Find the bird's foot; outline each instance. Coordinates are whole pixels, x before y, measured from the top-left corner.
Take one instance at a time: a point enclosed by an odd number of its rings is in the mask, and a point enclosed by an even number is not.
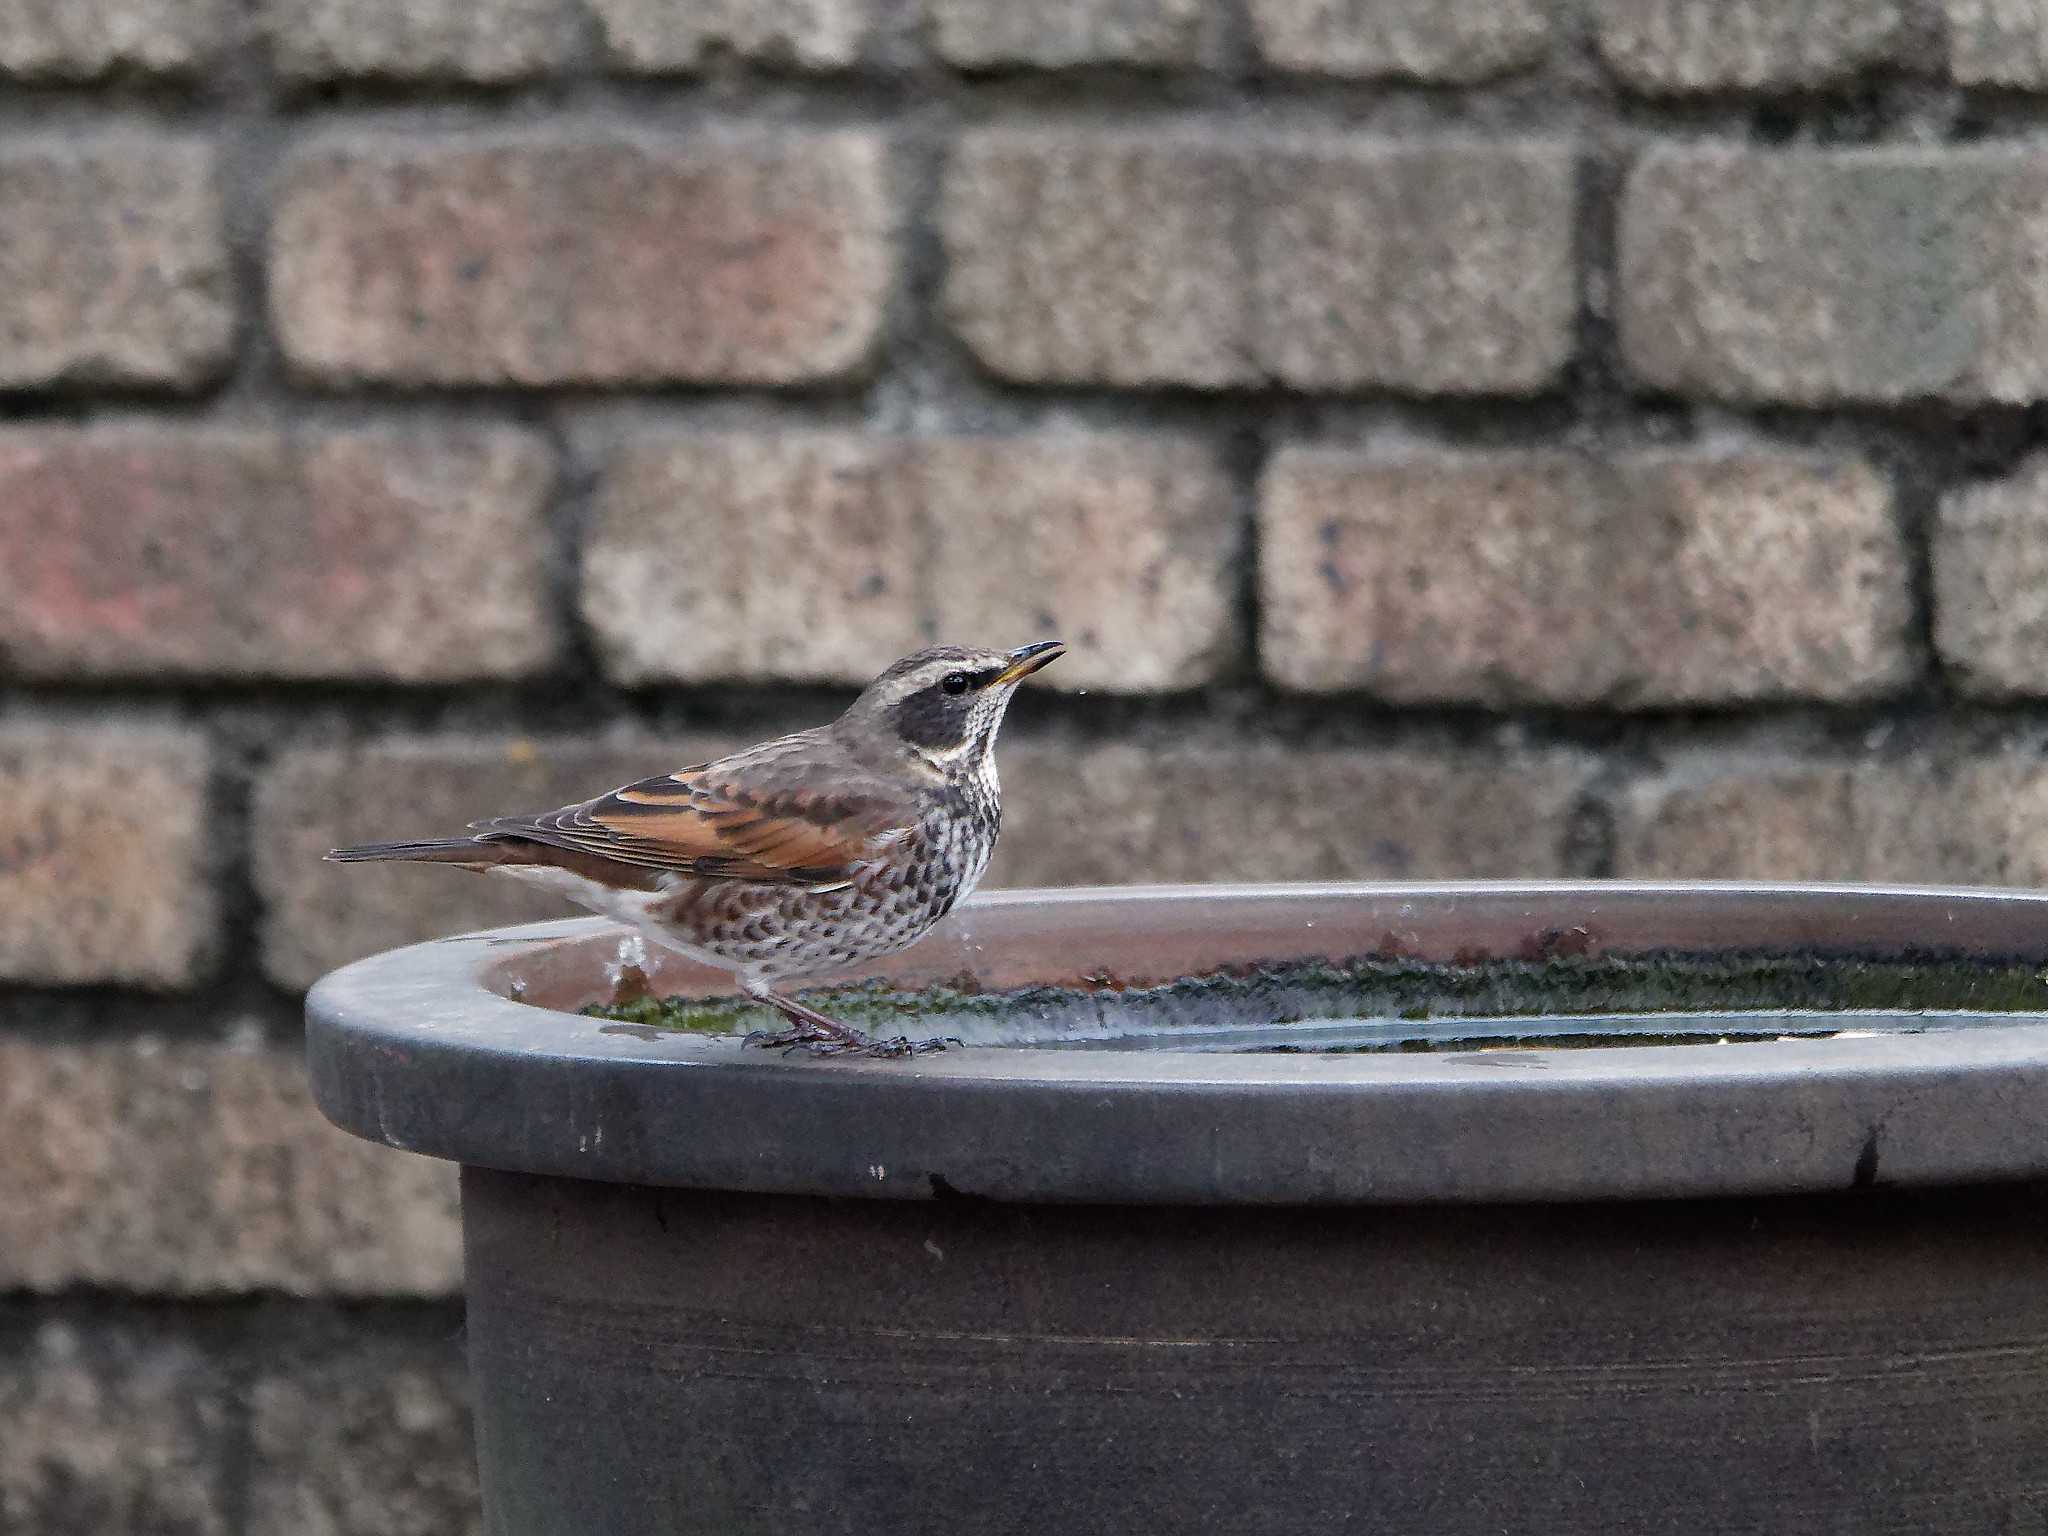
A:
[[[844,1044],[840,1037],[806,1024],[780,1030],[754,1030],[743,1038],[742,1045],[787,1051],[799,1048]]]

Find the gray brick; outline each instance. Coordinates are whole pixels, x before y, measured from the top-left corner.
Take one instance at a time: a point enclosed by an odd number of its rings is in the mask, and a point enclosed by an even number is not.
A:
[[[1262,158],[1256,216],[1259,351],[1268,372],[1284,384],[1313,391],[1383,386],[1421,393],[1524,393],[1553,383],[1572,355],[1576,302],[1573,157],[1562,146],[1327,141],[1279,145]]]
[[[1944,497],[1934,535],[1935,644],[1954,681],[1967,692],[1996,695],[2031,695],[2048,691],[2048,457],[2035,456],[2009,478],[1968,487]]]
[[[252,1536],[471,1536],[482,1531],[465,1371],[454,1348],[371,1346],[304,1368],[259,1377],[251,1393],[254,1458],[247,1531]]]
[[[1388,462],[1338,450],[1287,449],[1268,471],[1261,504],[1262,658],[1276,682],[1302,689],[1360,688],[1400,702],[1668,705],[1795,697],[1850,699],[1880,694],[1911,676],[1909,564],[1885,483],[1866,466],[1769,454],[1643,454],[1607,462],[1550,454],[1412,456]]]
[[[956,330],[992,372],[1020,382],[1217,387],[1277,382],[1306,390],[1382,386],[1419,392],[1527,392],[1550,383],[1571,355],[1574,310],[1572,158],[1558,146],[1287,139],[1228,140],[985,130],[968,137],[947,172],[941,217],[948,254],[945,306]]]
[[[460,1243],[453,1167],[359,1141],[329,1126],[310,1102],[299,1050],[160,1041],[145,1038],[120,1044],[76,1045],[0,1040],[0,1158],[14,1174],[0,1189],[0,1287],[55,1292],[83,1285],[165,1295],[277,1291],[300,1295],[442,1295],[460,1287]]]
[[[76,385],[194,388],[219,375],[229,359],[234,321],[216,161],[210,146],[182,137],[97,134],[77,139],[16,137],[0,154],[0,387]]]
[[[1256,377],[1249,257],[1237,237],[1247,193],[1244,155],[1225,142],[984,130],[967,135],[946,170],[939,218],[948,255],[943,304],[952,324],[985,366],[1015,381],[1220,387]]]
[[[1952,77],[1964,85],[2038,89],[2048,86],[2048,0],[1944,0]]]
[[[225,1536],[234,1529],[220,1471],[234,1437],[227,1391],[219,1373],[189,1344],[52,1319],[41,1323],[19,1348],[0,1352],[0,1532],[8,1536]]]
[[[1628,87],[1648,94],[1679,94],[1728,90],[1815,89],[1851,76],[1868,66],[1897,59],[1906,41],[1904,7],[1896,0],[1597,0],[1596,36],[1603,59]]]
[[[1076,750],[1051,744],[1021,743],[998,747],[1004,790],[1005,829],[987,880],[990,885],[1069,885],[1298,879],[1536,877],[1569,873],[1566,849],[1572,810],[1591,774],[1590,761],[1574,754],[1513,748],[1432,751],[1416,749],[1335,750],[1256,747],[1117,745]]]
[[[264,0],[266,24],[276,67],[285,77],[303,80],[353,79],[444,80],[498,83],[534,78],[573,58],[582,17],[575,0]]]
[[[1625,795],[1617,816],[1617,874],[1633,877],[1886,881],[2038,886],[2048,880],[2048,765],[2032,754],[2013,752],[1948,761],[1921,757],[1871,764],[1706,758],[1683,762]]]
[[[872,26],[871,0],[695,0],[683,7],[666,0],[588,0],[599,21],[608,58],[620,71],[638,74],[675,74],[699,71],[725,54],[766,66],[817,72],[844,70],[855,65]]]
[[[1237,650],[1233,569],[1240,541],[1229,486],[1210,452],[1182,439],[1060,432],[1032,438],[864,438],[832,433],[767,434],[646,434],[621,447],[600,491],[594,530],[583,560],[583,608],[617,680],[791,679],[864,684],[901,654],[933,641],[1008,645],[1053,635],[1068,640],[1074,652],[1046,677],[1047,685],[1126,692],[1186,687],[1210,680]]]
[[[555,140],[474,135],[325,142],[292,157],[283,175],[271,232],[270,299],[274,325],[289,362],[305,378],[324,383],[564,385],[687,382],[783,384],[841,376],[864,365],[878,337],[895,262],[880,143],[871,133],[849,132]]]
[[[1165,67],[1199,65],[1214,57],[1220,16],[1210,0],[927,0],[936,50],[944,60],[967,71],[1021,66],[1048,69],[1095,66]]]
[[[1902,148],[1783,152],[1671,147],[1647,152],[1629,177],[1620,213],[1621,339],[1626,362],[1645,383],[1677,392],[1816,405],[1845,401],[2026,401],[2048,393],[2048,314],[2035,275],[2048,257],[2048,169],[2031,150]]]
[[[52,983],[115,982],[173,989],[197,981],[208,966],[217,938],[206,804],[207,753],[203,739],[189,730],[16,724],[0,728],[0,914],[0,980]]]
[[[52,678],[180,675],[446,681],[531,674],[552,660],[561,642],[549,592],[550,539],[543,519],[554,472],[542,440],[510,429],[312,432],[151,427],[0,429],[0,566],[12,598],[0,611],[0,653],[16,671]]]
[[[623,783],[707,759],[741,743],[729,740],[591,742],[430,738],[393,740],[344,748],[304,748],[282,752],[257,785],[254,808],[253,873],[264,904],[263,965],[284,987],[303,987],[334,966],[392,947],[490,926],[581,914],[581,909],[521,887],[458,870],[411,865],[338,866],[321,862],[322,852],[343,844],[458,832],[471,820],[490,815],[535,812],[589,797]]]
[[[0,0],[0,75],[29,81],[78,82],[99,80],[112,75],[187,76],[215,57],[227,41],[229,12],[224,0]]]
[[[1543,0],[1248,0],[1254,42],[1265,63],[1283,72],[1353,78],[1395,77],[1463,84],[1512,72],[1538,63],[1550,44],[1550,20]]]

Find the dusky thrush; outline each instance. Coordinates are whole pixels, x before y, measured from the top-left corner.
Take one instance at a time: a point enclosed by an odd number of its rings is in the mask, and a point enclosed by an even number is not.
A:
[[[448,864],[532,883],[627,924],[699,962],[734,972],[743,993],[782,1012],[792,1028],[749,1038],[765,1044],[899,1056],[942,1047],[940,1041],[874,1040],[781,991],[783,982],[844,969],[912,946],[977,885],[997,840],[1002,815],[993,743],[1017,685],[1064,653],[1062,643],[1049,640],[1005,652],[947,646],[918,651],[887,668],[835,721],[536,816],[492,818],[470,824],[469,835],[346,847],[325,855],[337,862],[405,860]]]

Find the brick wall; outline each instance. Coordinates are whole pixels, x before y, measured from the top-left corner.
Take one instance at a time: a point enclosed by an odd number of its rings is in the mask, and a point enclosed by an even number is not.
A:
[[[889,657],[929,638],[1076,643],[1011,716],[1004,881],[1567,874],[2048,881],[2048,4],[2041,0],[228,0],[0,0],[0,1320],[0,1533],[438,1533],[475,1528],[459,1360],[459,1253],[448,1170],[342,1139],[310,1112],[298,1055],[298,993],[328,966],[415,937],[554,909],[444,872],[322,867],[326,846],[544,806],[828,714]]]

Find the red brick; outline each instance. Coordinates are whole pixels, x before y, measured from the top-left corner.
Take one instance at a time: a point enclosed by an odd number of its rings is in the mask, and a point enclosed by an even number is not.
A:
[[[45,726],[18,724],[0,727],[0,914],[0,980],[52,983],[112,982],[171,988],[197,981],[208,964],[216,939],[216,905],[207,846],[207,752],[202,738],[190,731],[129,726]]]
[[[2006,752],[1955,759],[1922,756],[1875,762],[1684,758],[1624,796],[1617,818],[1616,873],[1632,877],[1885,881],[2038,886],[2048,881],[2048,765],[2030,753]]]
[[[371,1145],[330,1127],[309,1099],[302,1055],[296,1049],[145,1040],[85,1046],[0,1040],[0,1159],[12,1172],[0,1186],[0,1289],[58,1292],[84,1286],[163,1295],[277,1291],[301,1295],[442,1295],[459,1288],[461,1253],[453,1166]]]
[[[77,140],[18,136],[0,151],[0,358],[0,387],[114,385],[193,388],[219,375],[230,356],[234,321],[216,161],[211,148],[191,139],[104,134]]]
[[[1029,132],[999,128],[969,135],[946,174],[940,218],[948,259],[944,306],[954,328],[989,370],[1015,382],[1219,387],[1275,383],[1313,391],[1384,387],[1420,393],[1524,393],[1549,385],[1572,354],[1576,286],[1572,245],[1574,162],[1559,145]]]
[[[253,873],[264,907],[262,960],[266,972],[284,987],[302,988],[331,968],[383,949],[491,926],[581,914],[582,909],[526,888],[459,870],[394,864],[343,867],[321,861],[325,850],[344,844],[460,832],[468,821],[492,815],[543,811],[637,779],[710,758],[742,743],[726,739],[597,742],[465,738],[392,740],[343,748],[311,747],[283,751],[258,782],[253,813]],[[788,729],[822,722],[792,719]],[[391,795],[393,784],[404,785],[402,800]]]
[[[1229,485],[1211,454],[1188,440],[1064,432],[1029,438],[890,439],[824,433],[768,434],[646,434],[623,445],[606,475],[584,564],[583,609],[618,680],[793,679],[864,684],[899,655],[934,640],[1004,645],[1057,635],[1074,649],[1045,679],[1052,686],[1131,692],[1192,686],[1212,678],[1237,650],[1234,567],[1241,540]]]
[[[14,599],[0,611],[0,646],[17,670],[44,677],[178,674],[436,681],[530,674],[552,659],[560,639],[548,596],[549,538],[543,516],[553,474],[549,453],[539,439],[509,429],[327,432],[124,427],[0,431],[0,562]]]
[[[852,68],[873,25],[872,0],[696,0],[684,7],[662,0],[588,0],[600,26],[607,55],[615,68],[625,73],[662,75],[698,72],[726,54],[768,67],[818,72]]]
[[[1574,806],[1591,778],[1591,761],[1576,754],[1506,746],[1490,749],[1294,749],[1252,746],[1130,744],[1075,749],[1048,743],[1022,742],[998,747],[1004,794],[1004,832],[988,877],[991,886],[1115,884],[1228,880],[1533,877],[1572,873],[1567,847]]]
[[[1391,461],[1335,450],[1287,449],[1269,467],[1261,503],[1262,658],[1277,682],[1303,689],[1363,689],[1393,700],[1643,706],[1796,697],[1855,699],[1884,693],[1912,676],[1910,565],[1885,482],[1866,466],[1763,452],[1630,455],[1606,462],[1557,454],[1416,455]]]
[[[324,144],[293,157],[279,190],[271,240],[271,309],[283,349],[295,370],[320,383],[553,384],[685,381],[782,384],[840,376],[863,366],[874,348],[891,282],[893,257],[880,143],[871,134],[847,133],[546,140],[517,138],[368,139]]]
[[[222,0],[0,0],[0,75],[32,81],[91,81],[117,74],[184,76],[215,57],[226,41],[228,10]]]
[[[574,0],[263,0],[272,58],[281,75],[302,80],[369,78],[400,80],[455,80],[495,83],[531,78],[566,64],[575,55],[582,19]]]
[[[1284,72],[1352,78],[1398,77],[1437,82],[1466,83],[1528,67],[1539,61],[1549,44],[1550,24],[1542,0],[1372,0],[1248,0],[1251,28],[1260,56],[1271,66]]]
[[[1965,692],[1997,696],[2028,696],[2048,692],[2048,456],[2036,455],[2005,479],[1967,486],[1944,497],[1934,530],[1932,555],[1936,646],[1952,680]]]
[[[933,45],[942,58],[965,71],[1022,67],[1046,69],[1098,66],[1154,68],[1201,65],[1215,56],[1220,15],[1209,0],[929,0]]]

